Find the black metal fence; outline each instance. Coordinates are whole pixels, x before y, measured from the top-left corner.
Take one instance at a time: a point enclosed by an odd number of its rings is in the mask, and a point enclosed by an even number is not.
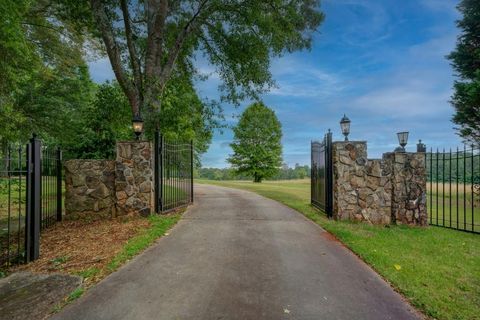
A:
[[[194,162],[193,155],[193,142],[172,141],[165,139],[163,135],[156,133],[155,138],[155,209],[157,213],[164,213],[187,205],[193,202],[193,166]]]
[[[0,153],[0,268],[19,263],[32,261],[39,257],[39,249],[40,231],[51,225],[56,221],[61,220],[62,212],[61,152],[57,149],[54,153],[49,149],[41,147],[41,141],[33,137],[27,145],[10,145]]]
[[[324,211],[328,217],[332,217],[333,211],[333,174],[332,151],[332,133],[329,131],[325,136],[322,142],[314,141],[311,144],[311,201],[312,205]]]
[[[426,159],[428,179],[427,186],[427,204],[429,216],[429,223],[433,225],[456,229],[476,233],[480,233],[480,148],[471,147],[467,149],[466,145],[463,149],[435,151],[426,152]]]

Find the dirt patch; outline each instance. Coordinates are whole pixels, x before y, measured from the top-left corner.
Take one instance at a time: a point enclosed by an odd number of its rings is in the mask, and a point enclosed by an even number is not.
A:
[[[27,272],[17,272],[6,278],[0,280],[0,319],[16,320],[27,319],[31,320],[44,319],[54,307],[56,303],[61,301],[73,290],[79,287],[82,281],[81,277],[72,276],[63,274],[50,274],[46,275],[34,274]]]
[[[19,266],[11,271],[28,271],[36,273],[65,273],[82,275],[85,279],[86,285],[93,283],[102,278],[107,265],[129,239],[137,235],[151,224],[148,219],[135,216],[131,217],[123,217],[105,220],[91,221],[80,220],[72,221],[63,221],[42,232],[40,248],[40,258],[29,264]]]

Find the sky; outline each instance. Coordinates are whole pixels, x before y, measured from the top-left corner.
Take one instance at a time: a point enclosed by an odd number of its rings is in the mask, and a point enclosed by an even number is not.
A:
[[[277,86],[260,98],[273,109],[282,124],[283,134],[283,159],[288,166],[310,164],[310,140],[321,140],[328,128],[333,131],[333,141],[342,139],[339,122],[344,113],[351,119],[350,140],[367,141],[369,158],[380,158],[383,152],[391,151],[399,144],[395,133],[402,131],[410,131],[407,151],[415,151],[419,138],[430,148],[454,148],[462,145],[452,122],[453,109],[449,102],[453,90],[454,72],[445,56],[453,50],[459,31],[454,22],[461,17],[456,9],[457,0],[323,0],[320,7],[327,17],[315,35],[312,50],[293,53],[273,60],[271,70]],[[226,158],[233,152],[229,146],[234,136],[229,128],[215,131],[210,149],[202,157],[202,166],[207,167],[229,167]],[[92,79],[99,82],[114,78],[108,60],[102,59],[89,63]],[[197,91],[202,98],[215,99],[219,97],[218,79],[213,72],[207,81],[197,83]],[[235,125],[239,115],[251,101],[246,101],[239,107],[223,105],[227,125]],[[215,70],[200,59],[198,66],[200,70]]]

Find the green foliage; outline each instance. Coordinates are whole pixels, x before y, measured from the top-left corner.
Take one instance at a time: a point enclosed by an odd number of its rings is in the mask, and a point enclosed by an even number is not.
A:
[[[458,74],[459,80],[455,82],[454,87],[455,91],[451,102],[455,109],[455,113],[453,118],[453,122],[458,125],[459,133],[465,140],[480,143],[480,39],[478,35],[480,34],[480,2],[476,0],[462,0],[458,6],[458,8],[464,17],[456,23],[462,31],[461,35],[458,37],[456,49],[448,57],[452,62],[453,67]]]
[[[247,96],[256,97],[274,84],[269,69],[272,58],[297,50],[310,49],[313,33],[325,18],[320,11],[320,1],[314,0],[225,1],[224,0],[155,2],[149,5],[144,1],[127,0],[123,3],[119,1],[107,1],[93,0],[89,3],[69,0],[54,0],[55,6],[61,8],[60,12],[66,12],[75,25],[83,30],[90,30],[93,36],[103,41],[119,83],[128,98],[133,114],[140,109],[148,110],[149,116],[160,111],[163,106],[163,94],[170,80],[178,77],[191,80],[199,74],[194,62],[200,52],[214,66],[222,82],[220,88],[223,93],[222,98],[237,103]],[[157,116],[155,125],[159,125]]]
[[[70,303],[81,297],[84,294],[85,290],[83,287],[80,287],[71,292],[67,298],[67,303]]]
[[[131,116],[129,111],[128,104],[123,93],[117,84],[108,82],[98,86],[92,102],[82,107],[77,109],[75,122],[73,126],[74,137],[63,145],[66,158],[111,159],[115,158],[115,145],[117,140],[127,140],[133,138],[131,126]]]
[[[99,268],[95,267],[91,267],[84,270],[82,270],[78,272],[75,273],[85,279],[86,278],[90,278],[95,276],[99,274],[101,271]]]
[[[0,142],[3,153],[8,142],[24,142],[34,131],[47,141],[61,141],[69,137],[73,117],[72,112],[88,102],[92,84],[90,80],[87,67],[83,60],[84,38],[81,32],[77,32],[66,16],[58,15],[58,7],[50,0],[39,0],[21,1],[1,1],[0,6],[0,67],[0,107]]]
[[[197,158],[197,163],[199,163],[199,154],[206,152],[213,136],[213,130],[222,126],[220,122],[223,119],[221,107],[215,101],[201,100],[197,94],[190,78],[186,77],[174,77],[168,84],[162,96],[162,108],[160,112],[144,110],[147,112],[145,127],[145,134],[148,138],[153,139],[153,134],[157,128],[163,133],[166,139],[171,140],[179,140],[187,142],[193,139]]]
[[[282,153],[281,136],[282,138],[281,125],[273,111],[262,103],[258,102],[249,106],[243,113],[236,127],[233,128],[234,134],[234,141],[230,145],[235,153],[227,159],[238,173],[247,175],[253,177],[255,182],[261,182],[263,179],[271,177],[277,173],[281,165],[282,157]]]
[[[157,215],[152,215],[148,217],[151,223],[151,227],[141,234],[129,240],[120,253],[112,259],[112,261],[108,264],[107,269],[111,272],[115,271],[120,266],[133,257],[145,249],[157,239],[165,234],[165,232],[175,225],[180,218],[180,214],[175,214],[167,216]]]
[[[234,168],[201,168],[196,171],[196,178],[211,180],[250,180],[251,177],[245,174],[240,174],[236,172]],[[294,168],[289,167],[285,165],[280,168],[276,174],[267,180],[283,180],[304,179],[310,176],[310,169],[308,165],[302,166],[296,164]]]

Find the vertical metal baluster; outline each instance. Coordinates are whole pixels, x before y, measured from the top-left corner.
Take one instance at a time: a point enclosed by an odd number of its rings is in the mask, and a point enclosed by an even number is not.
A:
[[[8,215],[7,226],[7,266],[10,266],[11,256],[10,249],[11,217],[11,187],[12,189],[11,180],[11,149],[10,144],[7,149],[7,173],[8,187],[7,185],[8,191],[8,198],[7,211]]]
[[[433,210],[433,148],[431,148],[430,155],[430,211],[430,224],[432,224]]]
[[[443,149],[442,156],[442,225],[445,226],[445,149]]]
[[[42,194],[42,196],[44,199],[44,203],[45,213],[42,218],[44,219],[44,228],[48,228],[50,221],[49,222],[50,214],[50,210],[49,206],[50,202],[49,200],[50,192],[50,173],[49,152],[49,148],[47,147],[44,154],[44,159],[42,159],[42,167],[46,172],[42,174],[42,184],[44,184],[46,189]]]
[[[448,160],[449,166],[449,218],[450,222],[449,225],[451,228],[452,224],[452,183],[451,185],[452,179],[452,151],[450,147],[449,154],[449,162]]]
[[[438,204],[438,199],[439,185],[438,187],[439,181],[439,154],[438,149],[437,147],[436,156],[436,224],[439,225],[438,216],[439,205]]]
[[[175,209],[178,205],[178,141],[175,141],[174,146],[174,197],[175,201],[174,203],[174,207]]]
[[[165,200],[164,193],[165,189],[164,182],[164,164],[165,166],[164,157],[164,152],[165,154],[163,136],[164,135],[160,134],[160,139],[159,143],[160,147],[159,153],[160,159],[159,163],[160,167],[159,169],[160,177],[159,176],[160,189],[159,196],[160,194],[159,205],[160,203],[159,213],[163,213],[164,202]]]
[[[464,230],[467,230],[466,215],[466,197],[467,199],[466,190],[466,149],[466,145],[464,145],[463,160],[463,170],[464,168],[463,177],[463,192],[464,190],[463,197],[463,204],[464,212],[463,210],[464,216]]]
[[[479,197],[478,201],[478,203],[480,207],[480,143],[477,151],[478,151],[477,157],[478,155],[478,191],[477,189],[478,193],[478,199]],[[480,211],[480,208],[479,209]]]
[[[456,226],[458,230],[459,228],[459,173],[460,175],[459,168],[459,149],[457,145],[456,158]]]
[[[22,159],[21,155],[22,149],[20,145],[18,149],[17,170],[18,178],[19,192],[18,207],[17,236],[17,258],[20,257],[20,253],[21,239],[20,235],[21,233],[21,218],[22,208],[21,204],[22,196],[22,181],[21,183],[22,177]]]
[[[474,229],[474,181],[474,146],[472,143],[471,154],[471,217],[472,224],[471,229],[473,233]]]
[[[194,169],[194,150],[193,139],[191,140],[190,151],[190,165],[191,169],[190,174],[191,174],[190,181],[190,200],[192,204],[194,201],[194,177],[193,173]]]

